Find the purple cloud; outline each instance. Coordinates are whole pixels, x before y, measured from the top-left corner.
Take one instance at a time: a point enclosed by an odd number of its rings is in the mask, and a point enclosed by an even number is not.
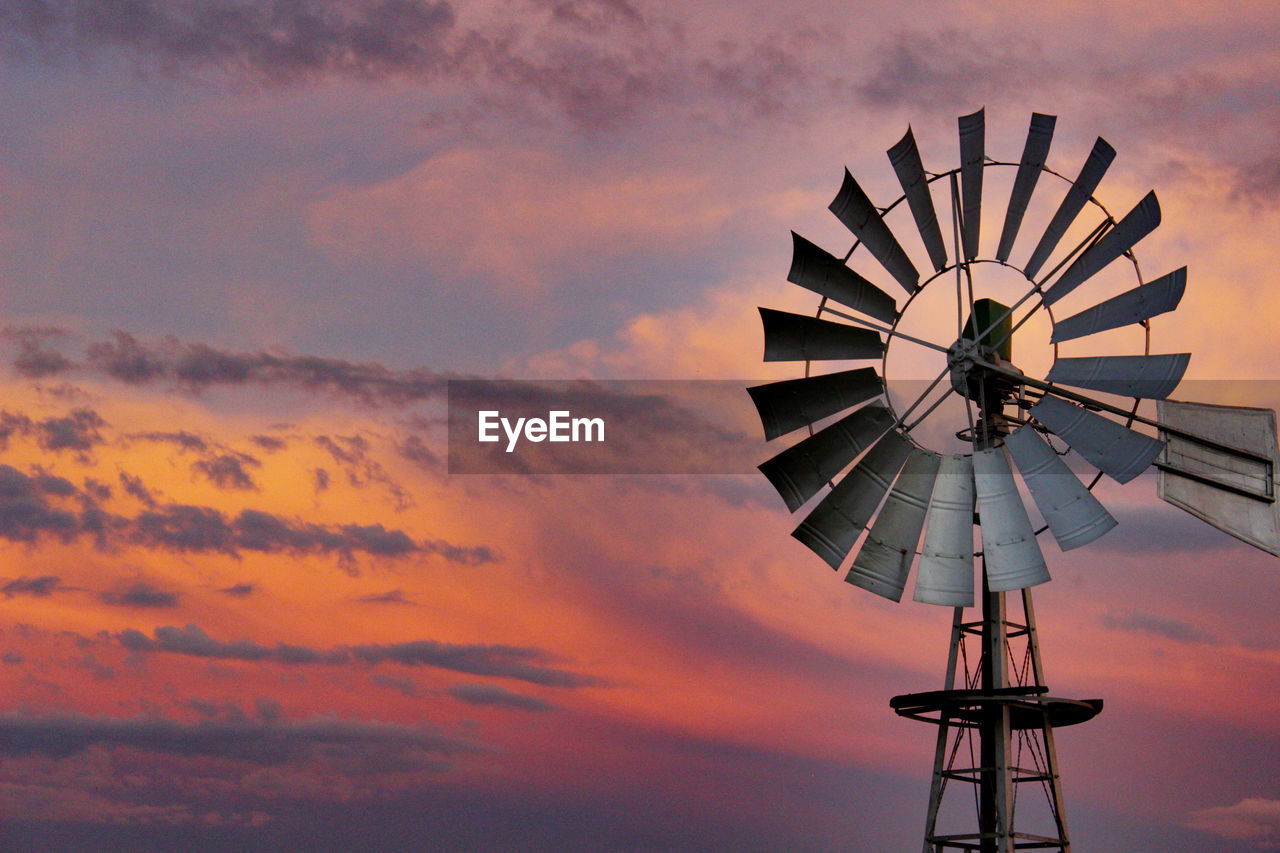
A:
[[[372,758],[385,751],[405,750],[446,755],[478,751],[477,743],[441,733],[425,725],[416,727],[324,717],[301,720],[254,720],[245,715],[225,715],[188,724],[160,717],[112,717],[75,714],[29,714],[11,712],[0,715],[0,753],[7,756],[38,755],[64,759],[94,746],[127,747],[152,753],[182,756],[217,756],[273,765],[298,760],[317,753],[347,752]]]
[[[256,484],[247,469],[251,467],[261,467],[261,463],[253,457],[246,454],[223,453],[208,459],[200,460],[192,463],[192,469],[202,474],[219,488],[226,489],[251,490],[256,489]]]
[[[100,595],[101,600],[108,604],[124,607],[155,609],[171,608],[177,606],[180,596],[177,592],[161,589],[146,581],[139,580],[120,588],[105,592]]]
[[[16,595],[29,595],[37,597],[47,597],[57,590],[60,584],[59,576],[45,575],[31,578],[23,576],[8,582],[0,587],[0,593],[10,599]]]
[[[480,706],[494,706],[526,711],[545,711],[553,709],[553,705],[541,699],[510,691],[494,685],[469,683],[455,685],[447,690],[448,694],[469,704]]]
[[[0,10],[0,42],[12,51],[45,56],[60,54],[91,54],[111,50],[127,50],[145,67],[155,67],[168,72],[207,67],[249,77],[262,83],[281,84],[331,73],[366,78],[429,75],[446,60],[439,41],[453,28],[454,16],[449,3],[406,0],[372,0],[360,3],[325,3],[296,0],[239,3],[234,0],[167,0],[164,4],[142,0],[15,0]]]
[[[406,666],[424,666],[469,674],[509,678],[550,687],[574,688],[605,685],[601,679],[550,666],[554,657],[540,648],[503,645],[455,644],[431,640],[421,640],[388,644],[370,644],[319,649],[287,644],[265,645],[249,640],[223,641],[213,638],[198,626],[189,624],[184,627],[164,626],[156,628],[150,637],[135,629],[127,629],[115,635],[116,642],[130,651],[141,653],[169,653],[209,659],[280,663],[290,665],[400,664]]]

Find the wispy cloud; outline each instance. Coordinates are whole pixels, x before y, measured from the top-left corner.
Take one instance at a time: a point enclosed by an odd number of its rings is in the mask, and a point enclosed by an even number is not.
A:
[[[393,604],[410,605],[415,603],[408,598],[402,590],[397,588],[385,592],[372,594],[360,597],[357,601],[361,603],[384,604]]]
[[[59,353],[58,374],[72,374],[80,371],[113,379],[132,386],[164,385],[193,393],[216,387],[279,385],[312,392],[326,392],[355,397],[368,404],[381,402],[399,404],[442,397],[450,375],[423,369],[397,371],[375,363],[361,363],[319,356],[223,350],[201,343],[183,343],[170,336],[155,344],[145,343],[127,332],[117,331],[108,339],[88,343],[79,359]],[[78,409],[61,422],[35,422],[16,414],[0,422],[0,437],[39,430],[45,442],[56,443],[62,436],[65,447],[83,443],[94,434],[90,431],[105,424],[91,411]],[[136,432],[133,438],[168,441],[188,449],[204,449],[204,439],[182,430]],[[32,373],[20,347],[10,363],[19,374],[32,379],[50,376],[51,372]]]
[[[207,449],[208,443],[204,438],[184,430],[176,431],[146,431],[127,434],[124,438],[128,441],[149,441],[170,444],[180,449],[186,450],[203,451]]]
[[[359,645],[350,647],[351,654],[357,659],[371,664],[389,662],[410,666],[428,666],[479,675],[507,677],[549,687],[577,687],[600,686],[605,683],[600,679],[547,666],[553,657],[540,649],[505,645],[458,645],[429,640],[420,640],[399,643]]]
[[[112,340],[93,343],[87,347],[85,367],[131,385],[143,385],[165,382],[190,390],[202,390],[208,387],[281,384],[311,391],[328,391],[358,397],[364,401],[402,403],[436,397],[443,393],[448,377],[428,370],[395,371],[381,365],[302,355],[281,355],[264,352],[251,353],[226,351],[202,344],[184,344],[170,338],[155,346],[144,344],[125,332],[116,332]]]
[[[454,16],[450,3],[407,0],[370,0],[350,2],[207,0],[171,0],[163,3],[102,0],[16,0],[0,9],[0,41],[12,51],[47,57],[60,54],[81,55],[113,50],[125,50],[145,65],[172,72],[212,67],[265,83],[286,83],[330,73],[366,78],[429,75],[446,60],[440,41],[453,27]]]
[[[139,580],[102,593],[100,597],[104,603],[123,607],[164,609],[177,606],[180,596],[178,592],[161,588],[145,580]]]
[[[643,10],[626,2],[552,2],[508,3],[499,19],[440,0],[171,0],[167,3],[133,2],[124,7],[109,0],[16,0],[0,9],[0,46],[14,60],[58,65],[104,63],[123,58],[137,72],[190,80],[216,80],[273,89],[335,79],[369,81],[410,80],[418,84],[460,84],[472,90],[471,103],[492,112],[551,113],[594,135],[645,117],[653,109],[694,109],[702,120],[728,102],[738,113],[755,117],[809,110],[811,94],[829,89],[836,76],[812,62],[813,43],[836,37],[815,38],[813,27],[799,26],[758,34],[741,33],[703,45],[701,35],[657,5]],[[33,369],[45,354],[32,350]]]
[[[211,482],[224,489],[252,490],[257,487],[249,472],[249,468],[260,467],[261,463],[255,458],[247,454],[239,453],[235,454],[223,453],[208,459],[198,460],[192,464],[192,468],[205,476]]]
[[[399,643],[353,645],[322,649],[287,644],[265,645],[250,640],[222,641],[214,639],[198,626],[188,625],[184,627],[166,626],[155,628],[152,638],[132,628],[116,634],[117,641],[125,648],[137,653],[166,653],[213,659],[279,663],[289,665],[327,665],[392,663],[407,666],[424,666],[476,675],[510,678],[544,686],[572,688],[603,685],[600,679],[551,666],[554,656],[536,647],[477,644],[455,644],[431,640],[419,640]]]
[[[58,590],[61,582],[59,576],[46,575],[30,578],[23,576],[7,582],[0,589],[0,593],[10,599],[16,595],[29,595],[39,597],[46,597]]]
[[[1273,152],[1269,158],[1238,166],[1233,177],[1233,184],[1230,190],[1230,199],[1251,205],[1255,210],[1267,208],[1275,209],[1280,203],[1280,152]]]
[[[0,447],[4,446],[14,435],[27,435],[35,437],[42,449],[55,452],[69,450],[84,458],[91,449],[104,441],[100,430],[108,424],[94,409],[78,408],[62,416],[55,416],[36,421],[24,414],[5,411],[0,411]]]
[[[1187,826],[1217,835],[1235,841],[1245,842],[1256,849],[1265,850],[1280,850],[1280,800],[1257,797],[1248,797],[1230,806],[1212,807],[1191,812],[1184,821]]]
[[[1033,59],[1041,55],[1033,41],[984,38],[953,29],[939,32],[900,31],[877,52],[878,62],[866,80],[856,85],[856,91],[867,104],[878,107],[912,106],[928,110],[954,108],[969,99],[1002,93],[1016,86],[1026,86],[1035,76],[1048,74],[1051,69]],[[972,110],[983,105],[979,102],[968,105]]]
[[[68,542],[82,535],[92,536],[101,545],[126,542],[151,548],[181,552],[209,552],[237,556],[242,552],[337,555],[348,566],[356,553],[385,557],[399,557],[411,554],[434,555],[461,565],[476,565],[496,561],[499,555],[487,546],[460,546],[442,539],[415,540],[402,530],[386,527],[380,523],[323,525],[312,522],[290,520],[269,512],[245,508],[232,516],[212,507],[187,504],[158,504],[139,480],[125,481],[126,488],[149,505],[133,518],[102,510],[92,495],[75,487],[69,480],[38,471],[29,475],[7,465],[0,465],[0,538],[33,543],[46,534]]]
[[[73,511],[56,507],[49,500],[65,497],[69,490],[73,493],[77,491],[69,481],[39,473],[29,476],[8,465],[0,465],[0,537],[16,541],[33,542],[42,534],[49,534],[67,540],[83,532],[94,523]]]
[[[183,628],[164,626],[155,629],[153,639],[134,629],[127,629],[116,636],[120,644],[132,652],[161,652],[213,659],[251,661],[272,660],[293,665],[319,663],[340,664],[348,661],[351,657],[343,650],[323,651],[285,644],[268,647],[246,640],[227,642],[215,640],[196,625],[188,625]]]
[[[1104,627],[1121,631],[1143,633],[1183,643],[1198,644],[1214,644],[1218,642],[1213,634],[1201,626],[1176,618],[1131,609],[1129,610],[1115,610],[1104,613],[1101,620]]]
[[[428,728],[320,717],[303,720],[255,720],[248,718],[223,718],[187,723],[156,717],[113,717],[76,714],[25,714],[12,712],[0,715],[0,753],[9,756],[36,754],[63,759],[93,747],[128,747],[149,752],[185,756],[217,756],[270,765],[294,761],[322,751],[348,751],[372,758],[383,752],[401,749],[447,756],[480,749],[476,743]]]
[[[496,706],[525,711],[542,711],[551,710],[554,706],[544,700],[510,691],[494,685],[469,683],[456,685],[448,689],[449,694],[469,704],[483,706]]]

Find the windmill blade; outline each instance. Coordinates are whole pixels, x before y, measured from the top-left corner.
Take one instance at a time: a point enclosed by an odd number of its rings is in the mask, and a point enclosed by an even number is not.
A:
[[[1126,483],[1148,468],[1162,450],[1164,442],[1137,432],[1060,398],[1046,395],[1030,410],[1030,414],[1052,432],[1060,436],[1085,459],[1119,483]]]
[[[1050,577],[1034,532],[1019,494],[1004,450],[998,447],[975,451],[973,455],[974,480],[986,574],[990,590],[998,592],[1021,589],[1048,581]]]
[[[787,280],[853,309],[890,324],[897,318],[896,301],[849,267],[842,261],[793,231],[793,258]]]
[[[985,125],[984,110],[980,108],[977,112],[958,118],[961,168],[962,236],[963,251],[966,259],[977,257],[981,216],[981,203],[985,150]]]
[[[895,430],[890,430],[875,445],[810,513],[791,535],[821,557],[834,569],[838,569],[872,516],[907,458],[911,445],[903,435]]]
[[[883,393],[883,382],[873,368],[868,367],[822,375],[782,381],[748,388],[762,422],[766,438],[770,440],[849,408]]]
[[[839,421],[817,432],[758,466],[779,493],[790,511],[796,511],[844,468],[893,426],[894,418],[886,407],[878,403],[874,403],[852,413]]]
[[[760,307],[759,309],[764,329],[765,347],[764,362],[878,358],[883,355],[885,348],[879,334],[873,330]]]
[[[1185,291],[1187,268],[1183,267],[1175,271],[1103,302],[1091,308],[1056,323],[1051,336],[1051,344],[1075,339],[1099,332],[1141,322],[1176,308]]]
[[[972,460],[965,456],[942,456],[926,520],[925,533],[914,596],[914,600],[926,603],[957,607],[972,606],[974,597],[973,540],[974,485]]]
[[[1084,545],[1098,538],[1115,526],[1117,522],[1076,476],[1057,453],[1029,426],[1023,426],[1004,438],[1005,444],[1044,519],[1060,548],[1065,551]]]
[[[1164,399],[1176,388],[1186,370],[1190,357],[1189,353],[1172,354],[1062,358],[1056,360],[1046,377],[1048,382],[1110,393],[1118,395],[1151,399]]]
[[[845,579],[849,583],[894,601],[901,599],[924,524],[927,509],[937,476],[940,460],[937,454],[916,448],[911,452],[884,505],[874,522]]]
[[[996,257],[1003,262],[1008,259],[1030,200],[1048,155],[1056,122],[1056,116],[1033,113],[1026,141],[1012,189]]]
[[[1034,279],[1043,265],[1093,193],[1115,156],[1115,150],[1099,136],[1080,172],[1055,213],[1025,267],[1024,272],[1028,279]]]
[[[902,187],[914,219],[935,270],[940,271],[945,268],[947,261],[945,246],[922,162],[912,130],[909,126],[906,135],[887,152]]]
[[[880,263],[910,295],[918,289],[919,273],[884,221],[880,213],[846,168],[842,188],[828,208],[867,248]]]
[[[1044,293],[1045,305],[1052,305],[1084,281],[1130,250],[1135,244],[1158,226],[1161,220],[1160,206],[1153,190],[1147,194],[1129,213],[1095,243],[1083,252],[1061,276]]]

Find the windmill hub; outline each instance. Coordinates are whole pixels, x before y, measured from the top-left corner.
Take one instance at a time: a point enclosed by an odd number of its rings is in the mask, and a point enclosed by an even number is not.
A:
[[[1002,357],[998,349],[972,340],[961,338],[948,349],[947,360],[953,386],[957,392],[980,404],[984,401],[977,391],[978,386],[982,384],[990,384],[993,388],[1007,386],[1008,382],[998,374],[989,371],[985,365],[1003,363],[1006,367],[1017,369]]]
[[[981,396],[971,392],[977,390],[983,378],[983,371],[978,362],[989,362],[994,354],[993,348],[983,345],[976,341],[961,337],[949,348],[947,354],[947,363],[949,368],[952,387],[961,395],[970,399],[978,400]]]
[[[961,379],[968,378],[976,378],[981,369],[978,365],[979,361],[990,362],[995,354],[995,348],[987,346],[966,338],[960,338],[948,349],[947,360],[953,376]]]
[[[946,351],[951,385],[958,395],[976,404],[982,428],[975,431],[971,428],[957,433],[957,438],[985,445],[991,437],[1006,435],[1010,429],[1003,413],[1005,405],[1016,394],[1017,386],[1006,376],[992,372],[987,366],[994,364],[1012,369],[1012,327],[1009,308],[992,299],[985,298],[976,300],[960,336]]]

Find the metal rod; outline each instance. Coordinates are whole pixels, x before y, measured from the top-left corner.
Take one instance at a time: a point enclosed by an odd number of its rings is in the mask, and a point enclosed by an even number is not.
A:
[[[895,426],[902,426],[907,418],[915,409],[949,373],[949,366],[931,382],[928,386],[903,413],[897,420]],[[911,427],[907,427],[907,431],[910,431]]]
[[[963,337],[963,310],[962,279],[961,268],[963,264],[959,241],[961,227],[957,179],[956,173],[952,173],[950,179],[953,237],[953,244],[956,260],[955,270],[956,276],[956,306],[957,338]]]
[[[950,178],[954,252],[957,260],[956,268],[956,300],[957,322],[957,340],[963,339],[963,306],[964,298],[962,288],[961,266],[968,276],[968,259],[961,261],[962,255],[960,248],[960,232],[962,228],[962,214],[960,208],[957,176],[954,172]],[[964,407],[969,429],[970,436],[976,435],[971,402],[966,395],[964,399]],[[977,323],[973,313],[972,280],[970,276],[969,283],[969,295],[970,321]],[[917,424],[941,404],[941,398],[913,426]]]
[[[1043,719],[1042,732],[1046,781],[1050,788],[1049,797],[1061,847],[1061,853],[1070,853],[1070,845],[1067,828],[1064,797],[1058,772],[1058,764],[1052,727],[1047,710]],[[1028,647],[1031,654],[1035,684],[1043,686],[1045,682],[1031,589],[1026,587],[1021,592],[1028,639]]]
[[[1158,429],[1169,434],[1218,451],[1268,465],[1273,464],[1273,460],[1250,451],[1218,442],[1137,414],[1125,409],[1105,403],[1092,397],[1065,389],[1055,384],[1033,379],[1018,371],[1004,368],[981,359],[973,358],[974,364],[985,369],[1017,380],[1021,383],[1100,410],[1119,415]]]
[[[1054,275],[1069,261],[1079,253],[1086,249],[1099,238],[1112,221],[1109,217],[1104,220],[1070,252],[1048,273],[1042,277],[1038,283],[1033,281],[1032,288],[1010,307],[974,340],[981,340],[1007,318],[1019,307],[1033,295],[1040,294],[1043,301],[1042,288],[1045,282]],[[991,346],[998,347],[1034,314],[1038,308],[1033,310],[1016,325],[1003,337]]]
[[[949,353],[949,348],[920,339],[843,312],[824,306],[821,310],[871,329],[891,337],[895,336],[927,348],[944,353]]]
[[[1010,709],[1005,703],[984,706],[980,731],[981,772],[979,824],[982,853],[1013,853],[1009,811],[1012,794],[1008,760],[1010,744]],[[983,633],[982,690],[987,693],[1007,687],[1006,669],[1004,664],[1006,603],[1005,593],[990,591],[984,556],[982,570]]]
[[[933,773],[926,823],[923,853],[931,853],[932,841],[936,828],[936,821],[945,784],[945,770],[949,730],[947,713],[943,711],[939,721]],[[954,610],[947,669],[944,681],[946,690],[954,690],[958,654],[961,643],[963,608],[957,606]]]
[[[915,428],[935,410],[948,398],[950,391],[941,396],[918,418],[911,424],[903,428],[908,432]],[[972,425],[972,418],[970,420]]]
[[[1038,290],[1071,260],[1098,240],[1116,221],[1109,215],[1097,226],[1053,268],[1039,280],[1036,286]]]

